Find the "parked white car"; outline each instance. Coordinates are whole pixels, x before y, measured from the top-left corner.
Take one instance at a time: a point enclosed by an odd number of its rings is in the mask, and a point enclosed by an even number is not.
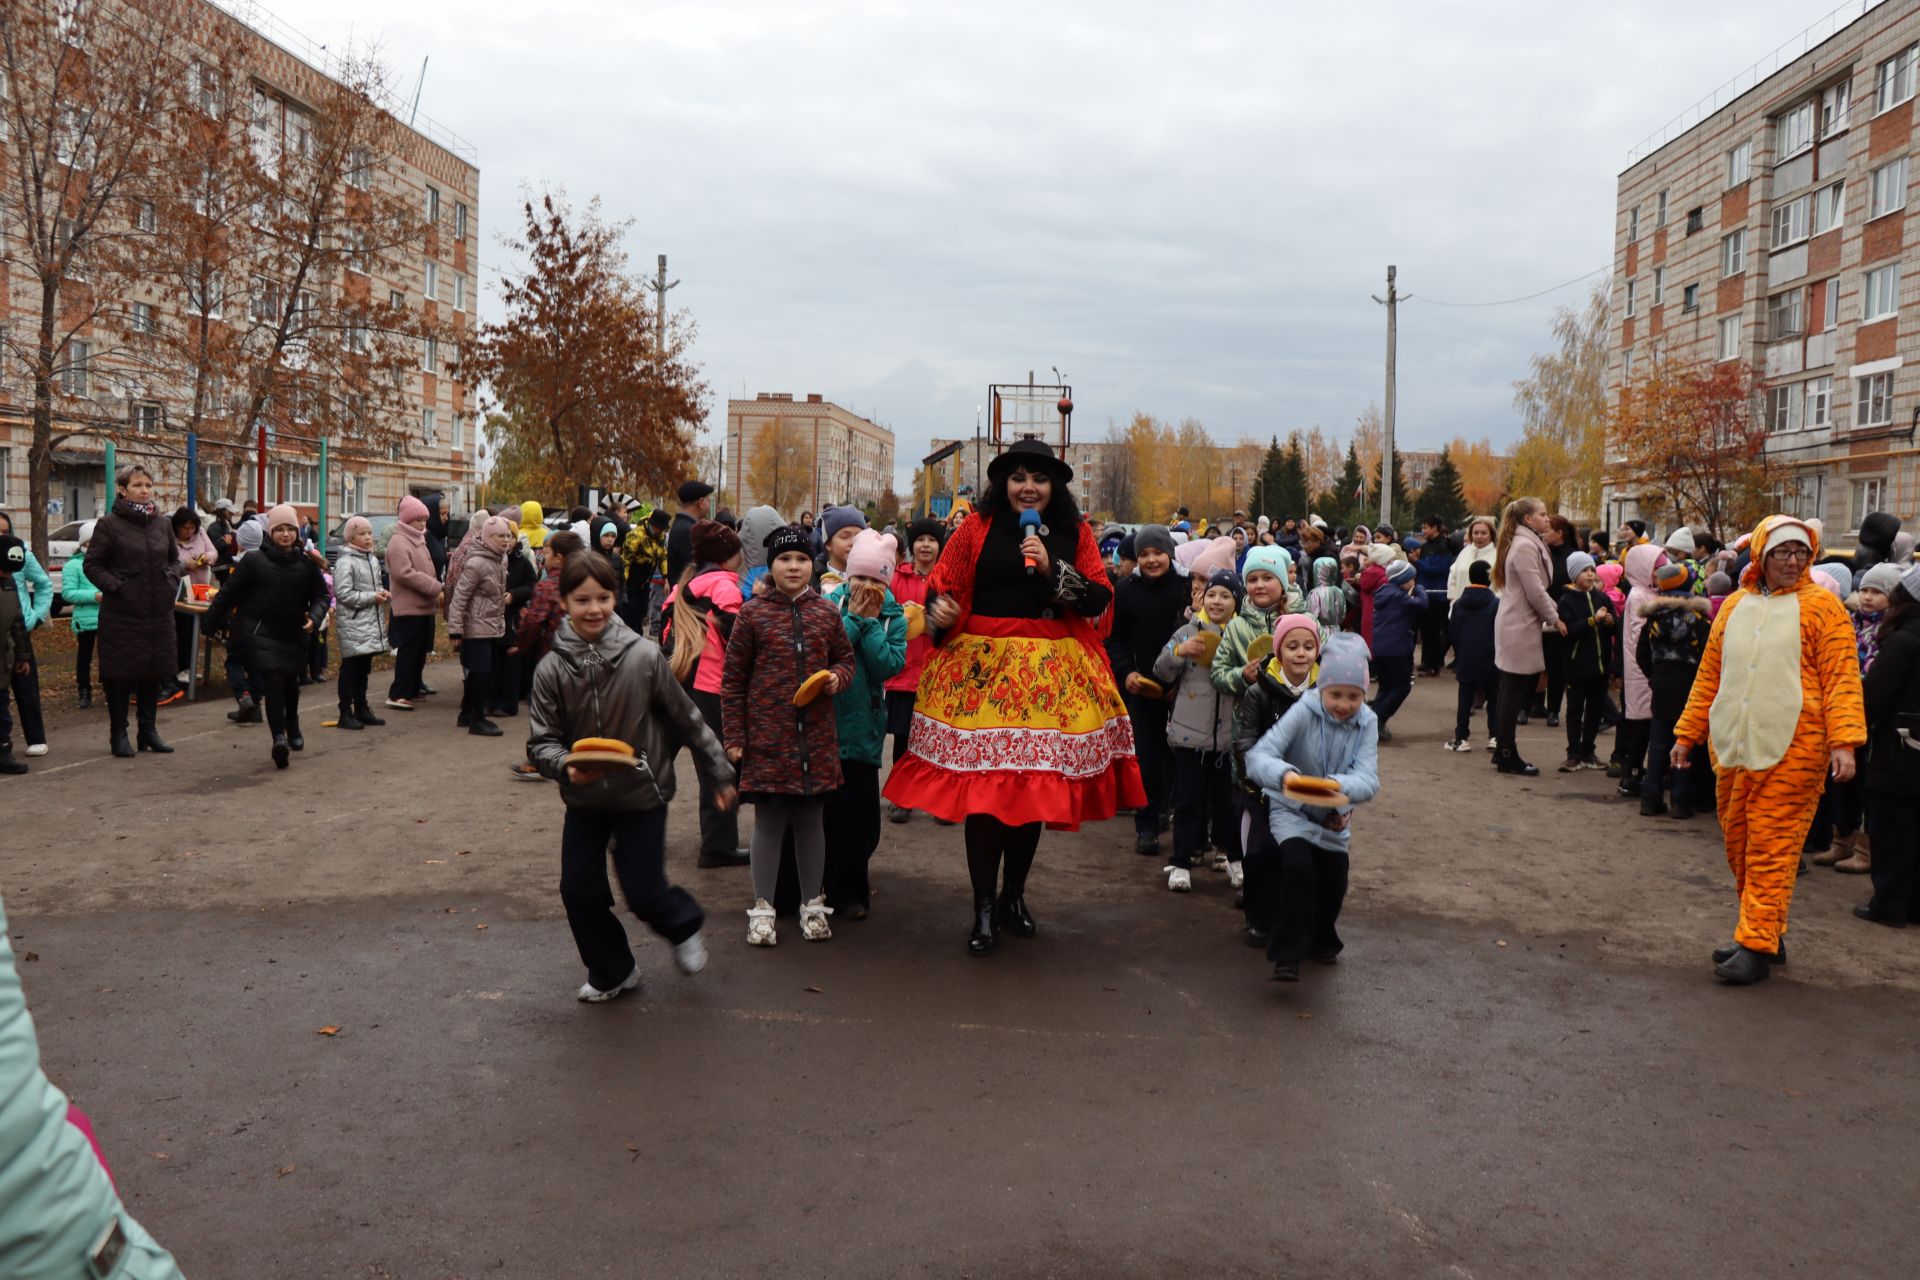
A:
[[[64,603],[59,593],[62,573],[66,561],[78,552],[79,533],[84,521],[71,521],[56,528],[49,533],[48,554],[44,567],[55,584],[54,612],[58,615],[64,608]]]

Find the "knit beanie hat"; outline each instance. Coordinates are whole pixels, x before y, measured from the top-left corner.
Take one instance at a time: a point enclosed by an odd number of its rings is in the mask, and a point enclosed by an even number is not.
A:
[[[1174,554],[1175,545],[1170,532],[1166,526],[1157,524],[1142,525],[1132,536],[1137,559],[1138,553],[1149,550],[1157,550],[1170,557]]]
[[[841,530],[850,526],[865,529],[867,525],[866,518],[860,510],[851,506],[828,506],[823,512],[820,520],[824,539],[830,540]]]
[[[361,516],[356,515],[348,517],[343,526],[343,536],[349,542],[361,532],[372,532],[371,523]]]
[[[1415,577],[1414,567],[1408,560],[1396,560],[1386,567],[1387,582],[1397,584]]]
[[[0,575],[12,576],[24,570],[26,559],[25,543],[15,535],[0,535]]]
[[[1475,560],[1468,565],[1468,580],[1470,585],[1485,586],[1491,586],[1491,564],[1484,560]]]
[[[1851,576],[1844,568],[1829,564],[1813,566],[1811,577],[1817,582],[1830,591],[1838,598],[1844,600],[1851,588]]]
[[[82,524],[77,541],[79,545],[84,546],[91,542],[97,525],[97,520],[88,520]]]
[[[1256,572],[1269,572],[1284,582],[1290,578],[1294,559],[1285,549],[1276,546],[1257,546],[1249,549],[1242,565],[1242,573],[1249,577]]]
[[[288,525],[298,530],[300,526],[300,520],[296,509],[290,504],[282,503],[271,508],[266,514],[264,522],[267,532],[271,533],[274,529],[283,525]]]
[[[1662,592],[1668,592],[1686,590],[1690,585],[1693,571],[1684,563],[1676,561],[1669,561],[1656,567],[1653,573],[1653,579],[1656,589]]]
[[[741,552],[741,539],[731,527],[714,520],[698,521],[690,531],[690,549],[695,565],[724,564]]]
[[[941,521],[930,516],[913,522],[909,527],[907,537],[907,544],[910,549],[915,541],[923,537],[933,537],[943,548],[946,535],[946,525]]]
[[[784,525],[768,534],[763,544],[767,551],[767,558],[769,565],[782,554],[796,552],[807,555],[811,560],[810,540],[806,532],[796,525]]]
[[[481,536],[483,541],[502,535],[514,540],[518,538],[518,523],[498,515],[487,517],[481,527]]]
[[[889,534],[877,533],[870,529],[864,529],[856,536],[847,558],[847,575],[874,579],[884,584],[890,581],[897,565],[897,539]]]
[[[1223,587],[1231,592],[1234,597],[1236,610],[1244,599],[1244,585],[1239,575],[1230,568],[1217,568],[1206,578],[1208,590],[1218,587]]]
[[[1920,564],[1916,564],[1902,574],[1899,585],[1913,600],[1920,601]]]
[[[424,503],[410,494],[401,499],[398,509],[398,515],[401,522],[406,523],[427,517],[429,513]]]
[[[1190,572],[1192,567],[1209,545],[1204,541],[1182,541],[1177,532],[1174,536],[1176,544],[1173,555],[1177,566],[1184,572]]]
[[[264,541],[265,527],[259,519],[251,519],[242,522],[235,531],[236,541],[240,552],[244,553],[258,550]]]
[[[1394,549],[1391,544],[1380,543],[1369,545],[1366,550],[1366,559],[1370,563],[1384,568],[1394,560]]]
[[[1708,577],[1706,585],[1709,596],[1723,597],[1732,593],[1734,584],[1732,579],[1726,572],[1716,572]],[[1898,577],[1897,571],[1894,577],[1897,583]]]
[[[1583,573],[1596,567],[1596,562],[1590,554],[1576,551],[1569,555],[1566,562],[1566,570],[1569,580],[1577,578]]]
[[[1275,625],[1273,632],[1273,648],[1277,654],[1283,639],[1290,631],[1308,631],[1314,635],[1317,646],[1324,646],[1324,639],[1319,624],[1311,615],[1295,613],[1282,615]]]
[[[1889,562],[1883,562],[1872,567],[1864,573],[1860,584],[1862,589],[1873,589],[1890,594],[1893,588],[1899,584],[1902,578],[1902,570],[1899,565]]]
[[[1339,633],[1327,639],[1319,663],[1318,685],[1322,690],[1332,687],[1352,687],[1365,690],[1369,683],[1369,656],[1365,643],[1357,636],[1350,633]]]
[[[1213,572],[1220,569],[1233,569],[1236,559],[1236,548],[1230,537],[1219,537],[1201,543],[1202,550],[1190,563],[1191,572],[1205,580],[1209,580]]]
[[[1115,551],[1117,558],[1125,560],[1137,560],[1137,546],[1136,535],[1128,534],[1119,541]]]
[[[1664,546],[1671,553],[1682,558],[1691,558],[1697,554],[1697,544],[1689,529],[1683,526],[1672,531],[1665,541]]]

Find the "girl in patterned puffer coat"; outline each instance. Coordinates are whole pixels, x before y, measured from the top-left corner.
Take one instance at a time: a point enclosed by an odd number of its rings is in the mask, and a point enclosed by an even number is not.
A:
[[[773,906],[784,838],[792,829],[800,883],[802,936],[810,941],[830,938],[823,888],[824,867],[823,800],[841,785],[833,695],[852,685],[854,657],[839,611],[811,587],[813,564],[805,533],[787,525],[767,537],[770,590],[744,602],[728,642],[721,692],[723,742],[729,759],[738,766],[741,800],[755,805],[755,824],[749,848],[755,905],[749,910],[748,944],[768,947],[776,944]],[[825,687],[805,706],[793,706],[793,697],[809,676],[828,671]]]

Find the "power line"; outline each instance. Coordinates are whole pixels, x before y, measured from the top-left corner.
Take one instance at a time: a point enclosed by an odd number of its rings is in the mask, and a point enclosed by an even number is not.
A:
[[[1444,301],[1425,296],[1406,293],[1401,295],[1401,301],[1420,301],[1445,307],[1468,308],[1481,308],[1511,305],[1536,299],[1590,279],[1602,272],[1610,270],[1609,266],[1603,266],[1561,283],[1528,295],[1495,301],[1477,302],[1454,302]]]

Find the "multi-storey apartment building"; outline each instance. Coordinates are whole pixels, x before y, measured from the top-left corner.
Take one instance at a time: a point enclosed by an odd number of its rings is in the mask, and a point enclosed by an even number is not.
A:
[[[894,432],[812,392],[797,402],[793,394],[761,392],[752,399],[729,399],[725,449],[726,487],[738,513],[767,500],[754,489],[752,455],[763,432],[774,428],[796,442],[804,456],[808,477],[804,509],[816,512],[829,503],[866,507],[894,488]],[[790,519],[797,518],[798,510],[782,512]]]
[[[1751,88],[1722,103],[1702,104],[1696,122],[1637,158],[1619,177],[1609,394],[1614,398],[1655,360],[1747,361],[1760,370],[1768,449],[1781,477],[1775,497],[1781,511],[1824,520],[1831,536],[1856,533],[1862,515],[1879,508],[1913,515],[1920,504],[1920,198],[1915,198],[1916,79],[1920,74],[1920,0],[1887,0],[1867,8],[1850,7],[1814,30],[1775,68],[1756,69]],[[1602,500],[1607,528],[1640,512],[1637,494],[1609,485]],[[1649,510],[1647,517],[1667,524],[1671,513]]]
[[[346,180],[350,198],[371,189],[415,203],[424,218],[424,233],[402,254],[371,255],[342,287],[421,313],[449,338],[421,343],[417,368],[409,369],[385,430],[406,440],[371,451],[333,440],[327,498],[330,516],[361,510],[392,511],[405,493],[445,492],[458,514],[476,479],[478,452],[471,392],[452,372],[457,345],[476,317],[479,279],[478,169],[476,149],[440,126],[417,115],[389,132],[399,140],[389,154],[371,154]],[[98,515],[112,495],[104,467],[105,441],[158,469],[163,501],[175,504],[186,496],[182,427],[194,396],[178,375],[134,356],[137,334],[164,328],[180,305],[158,281],[134,280],[122,300],[63,352],[56,426],[60,436],[50,478],[49,525]],[[205,0],[196,0],[195,30],[218,34],[223,57],[244,68],[251,83],[220,87],[217,112],[210,73],[195,60],[180,68],[223,120],[241,120],[255,154],[297,155],[321,104],[339,85],[340,65],[329,52],[250,7],[251,26]],[[31,272],[0,243],[0,331],[16,338],[0,363],[0,505],[19,511],[28,501],[32,387],[22,351],[38,319],[38,290]],[[272,418],[265,497],[311,509],[320,502],[318,450],[294,411]],[[207,440],[199,451],[201,506],[231,489],[251,498],[258,482],[254,455],[243,447],[215,447]],[[257,281],[235,280],[213,304],[235,325],[273,298]],[[0,204],[20,198],[16,182],[0,182]],[[231,410],[241,397],[232,394],[215,412]]]

